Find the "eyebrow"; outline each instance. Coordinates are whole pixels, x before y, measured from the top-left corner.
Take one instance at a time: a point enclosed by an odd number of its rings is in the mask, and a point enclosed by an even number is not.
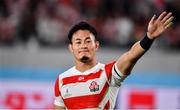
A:
[[[76,39],[74,40],[76,41],[81,40],[83,39],[78,38]],[[90,39],[89,35],[88,37],[85,38],[85,40]]]
[[[89,35],[88,37],[85,38],[85,40],[91,39]]]

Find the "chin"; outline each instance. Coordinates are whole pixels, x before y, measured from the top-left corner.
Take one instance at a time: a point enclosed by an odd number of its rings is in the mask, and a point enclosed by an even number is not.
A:
[[[84,63],[86,63],[90,61],[90,57],[86,56],[84,56],[80,58],[80,61]]]

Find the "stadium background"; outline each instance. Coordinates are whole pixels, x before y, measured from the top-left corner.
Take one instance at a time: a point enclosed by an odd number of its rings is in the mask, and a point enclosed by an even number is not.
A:
[[[131,74],[124,82],[119,92],[116,108],[128,109],[129,108],[138,108],[171,109],[180,109],[180,21],[179,17],[180,13],[180,5],[179,0],[1,0],[0,3],[0,109],[12,109],[31,108],[51,109],[53,104],[53,90],[54,82],[58,74],[73,66],[73,56],[68,52],[67,43],[67,33],[70,27],[79,21],[86,20],[93,24],[97,29],[99,33],[99,39],[101,43],[101,47],[97,54],[99,61],[103,63],[106,63],[116,59],[130,48],[134,42],[141,39],[145,33],[148,22],[154,13],[158,14],[165,10],[173,12],[175,17],[174,24],[162,37],[156,40],[151,48],[136,65]]]

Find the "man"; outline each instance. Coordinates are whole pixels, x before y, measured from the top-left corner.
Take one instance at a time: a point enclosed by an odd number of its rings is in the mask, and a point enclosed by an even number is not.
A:
[[[154,15],[149,22],[146,36],[140,41],[134,44],[130,50],[122,55],[118,60],[107,64],[103,64],[98,62],[96,58],[96,52],[99,47],[99,43],[97,40],[97,34],[96,30],[92,26],[85,22],[81,22],[73,26],[70,31],[68,36],[70,42],[69,46],[69,50],[71,51],[74,56],[75,60],[75,66],[64,72],[64,73],[60,74],[56,81],[55,86],[55,102],[54,100],[55,109],[63,110],[64,109],[105,109],[113,109],[115,105],[117,94],[122,81],[129,75],[132,69],[136,63],[150,47],[155,39],[159,37],[165,30],[172,25],[173,18],[172,13],[163,12],[158,18]]]

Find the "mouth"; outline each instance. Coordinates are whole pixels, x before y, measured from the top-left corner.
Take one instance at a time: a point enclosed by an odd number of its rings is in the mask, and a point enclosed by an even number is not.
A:
[[[90,51],[86,50],[82,50],[84,51],[79,51],[79,53],[88,53]]]

